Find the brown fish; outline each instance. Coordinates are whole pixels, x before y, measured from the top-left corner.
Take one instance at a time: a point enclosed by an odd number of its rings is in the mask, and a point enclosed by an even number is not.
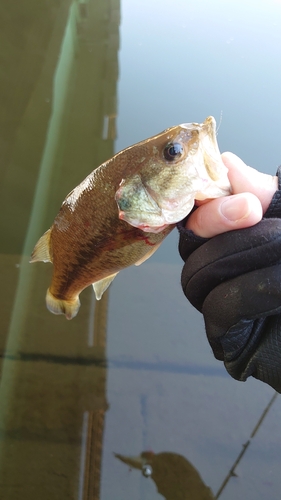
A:
[[[38,241],[33,251],[30,262],[42,261],[54,263],[52,281],[46,296],[47,309],[56,314],[65,314],[67,319],[72,319],[80,308],[79,293],[92,283],[98,300],[103,293],[120,270],[133,264],[139,265],[151,256],[174,227],[175,223],[184,218],[191,211],[195,200],[217,197],[230,194],[230,186],[227,176],[227,170],[222,162],[216,139],[216,124],[213,117],[208,117],[202,124],[192,123],[176,126],[125,149],[93,171],[66,197],[52,226]]]

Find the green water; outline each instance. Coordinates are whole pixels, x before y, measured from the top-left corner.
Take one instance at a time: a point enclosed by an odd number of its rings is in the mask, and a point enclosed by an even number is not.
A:
[[[1,375],[0,402],[0,498],[4,500],[92,500],[221,499],[274,500],[280,497],[281,482],[280,473],[280,401],[271,388],[254,380],[243,384],[232,380],[212,354],[205,337],[203,319],[187,302],[180,289],[181,261],[177,252],[177,232],[173,232],[154,256],[139,268],[130,268],[119,274],[102,301],[96,304],[90,287],[81,294],[81,310],[72,322],[50,314],[45,307],[45,293],[51,279],[51,264],[28,264],[29,256],[36,241],[51,224],[66,194],[98,165],[119,150],[175,124],[202,120],[210,114],[221,121],[218,138],[220,149],[233,151],[255,168],[274,174],[280,161],[281,2],[271,0],[239,2],[171,0],[89,0],[84,2],[67,0],[29,0],[16,4],[3,0],[0,7],[0,266],[2,278],[0,328]],[[146,450],[155,451],[152,467],[161,469],[157,478],[144,477],[132,458]],[[258,423],[271,400],[271,405],[263,420]],[[234,476],[229,473],[238,458]]]

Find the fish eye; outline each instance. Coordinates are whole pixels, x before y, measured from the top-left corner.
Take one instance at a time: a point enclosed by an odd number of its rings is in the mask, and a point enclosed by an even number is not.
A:
[[[180,158],[182,155],[184,151],[184,150],[183,146],[179,143],[174,142],[176,143],[168,143],[164,149],[164,156],[166,160],[170,161],[174,161]]]

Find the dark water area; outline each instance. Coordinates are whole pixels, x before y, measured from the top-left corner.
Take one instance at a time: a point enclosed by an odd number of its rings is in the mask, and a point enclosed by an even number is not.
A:
[[[280,163],[281,2],[272,0],[254,2],[188,1],[89,0],[84,2],[67,0],[27,1],[18,4],[2,1],[0,7],[0,259],[1,278],[0,353],[1,376],[0,398],[0,498],[4,500],[67,499],[87,500],[222,499],[274,500],[280,498],[281,482],[280,474],[281,454],[280,399],[270,387],[255,380],[242,383],[232,380],[219,361],[215,360],[205,336],[203,318],[185,299],[180,286],[181,260],[177,251],[178,234],[174,230],[153,257],[141,266],[127,269],[120,273],[100,302],[96,302],[91,287],[81,294],[81,309],[72,322],[51,314],[45,307],[45,294],[51,280],[52,264],[29,264],[30,255],[37,240],[50,226],[66,194],[95,168],[119,150],[176,124],[203,120],[211,114],[220,122],[218,141],[221,151],[232,150],[248,164],[272,175]]]

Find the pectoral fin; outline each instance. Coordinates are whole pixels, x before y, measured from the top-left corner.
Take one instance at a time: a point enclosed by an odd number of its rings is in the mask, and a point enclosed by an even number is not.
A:
[[[99,300],[101,299],[103,294],[105,291],[109,286],[118,273],[116,273],[114,274],[109,276],[92,284],[95,294],[97,300]]]
[[[50,243],[51,229],[48,229],[38,241],[35,246],[31,256],[30,263],[36,262],[39,261],[48,262],[52,262],[52,259],[50,253]]]
[[[161,240],[161,242],[156,244],[143,256],[136,262],[135,263],[136,266],[138,266],[140,265],[151,257],[157,250],[160,246],[162,242]]]

